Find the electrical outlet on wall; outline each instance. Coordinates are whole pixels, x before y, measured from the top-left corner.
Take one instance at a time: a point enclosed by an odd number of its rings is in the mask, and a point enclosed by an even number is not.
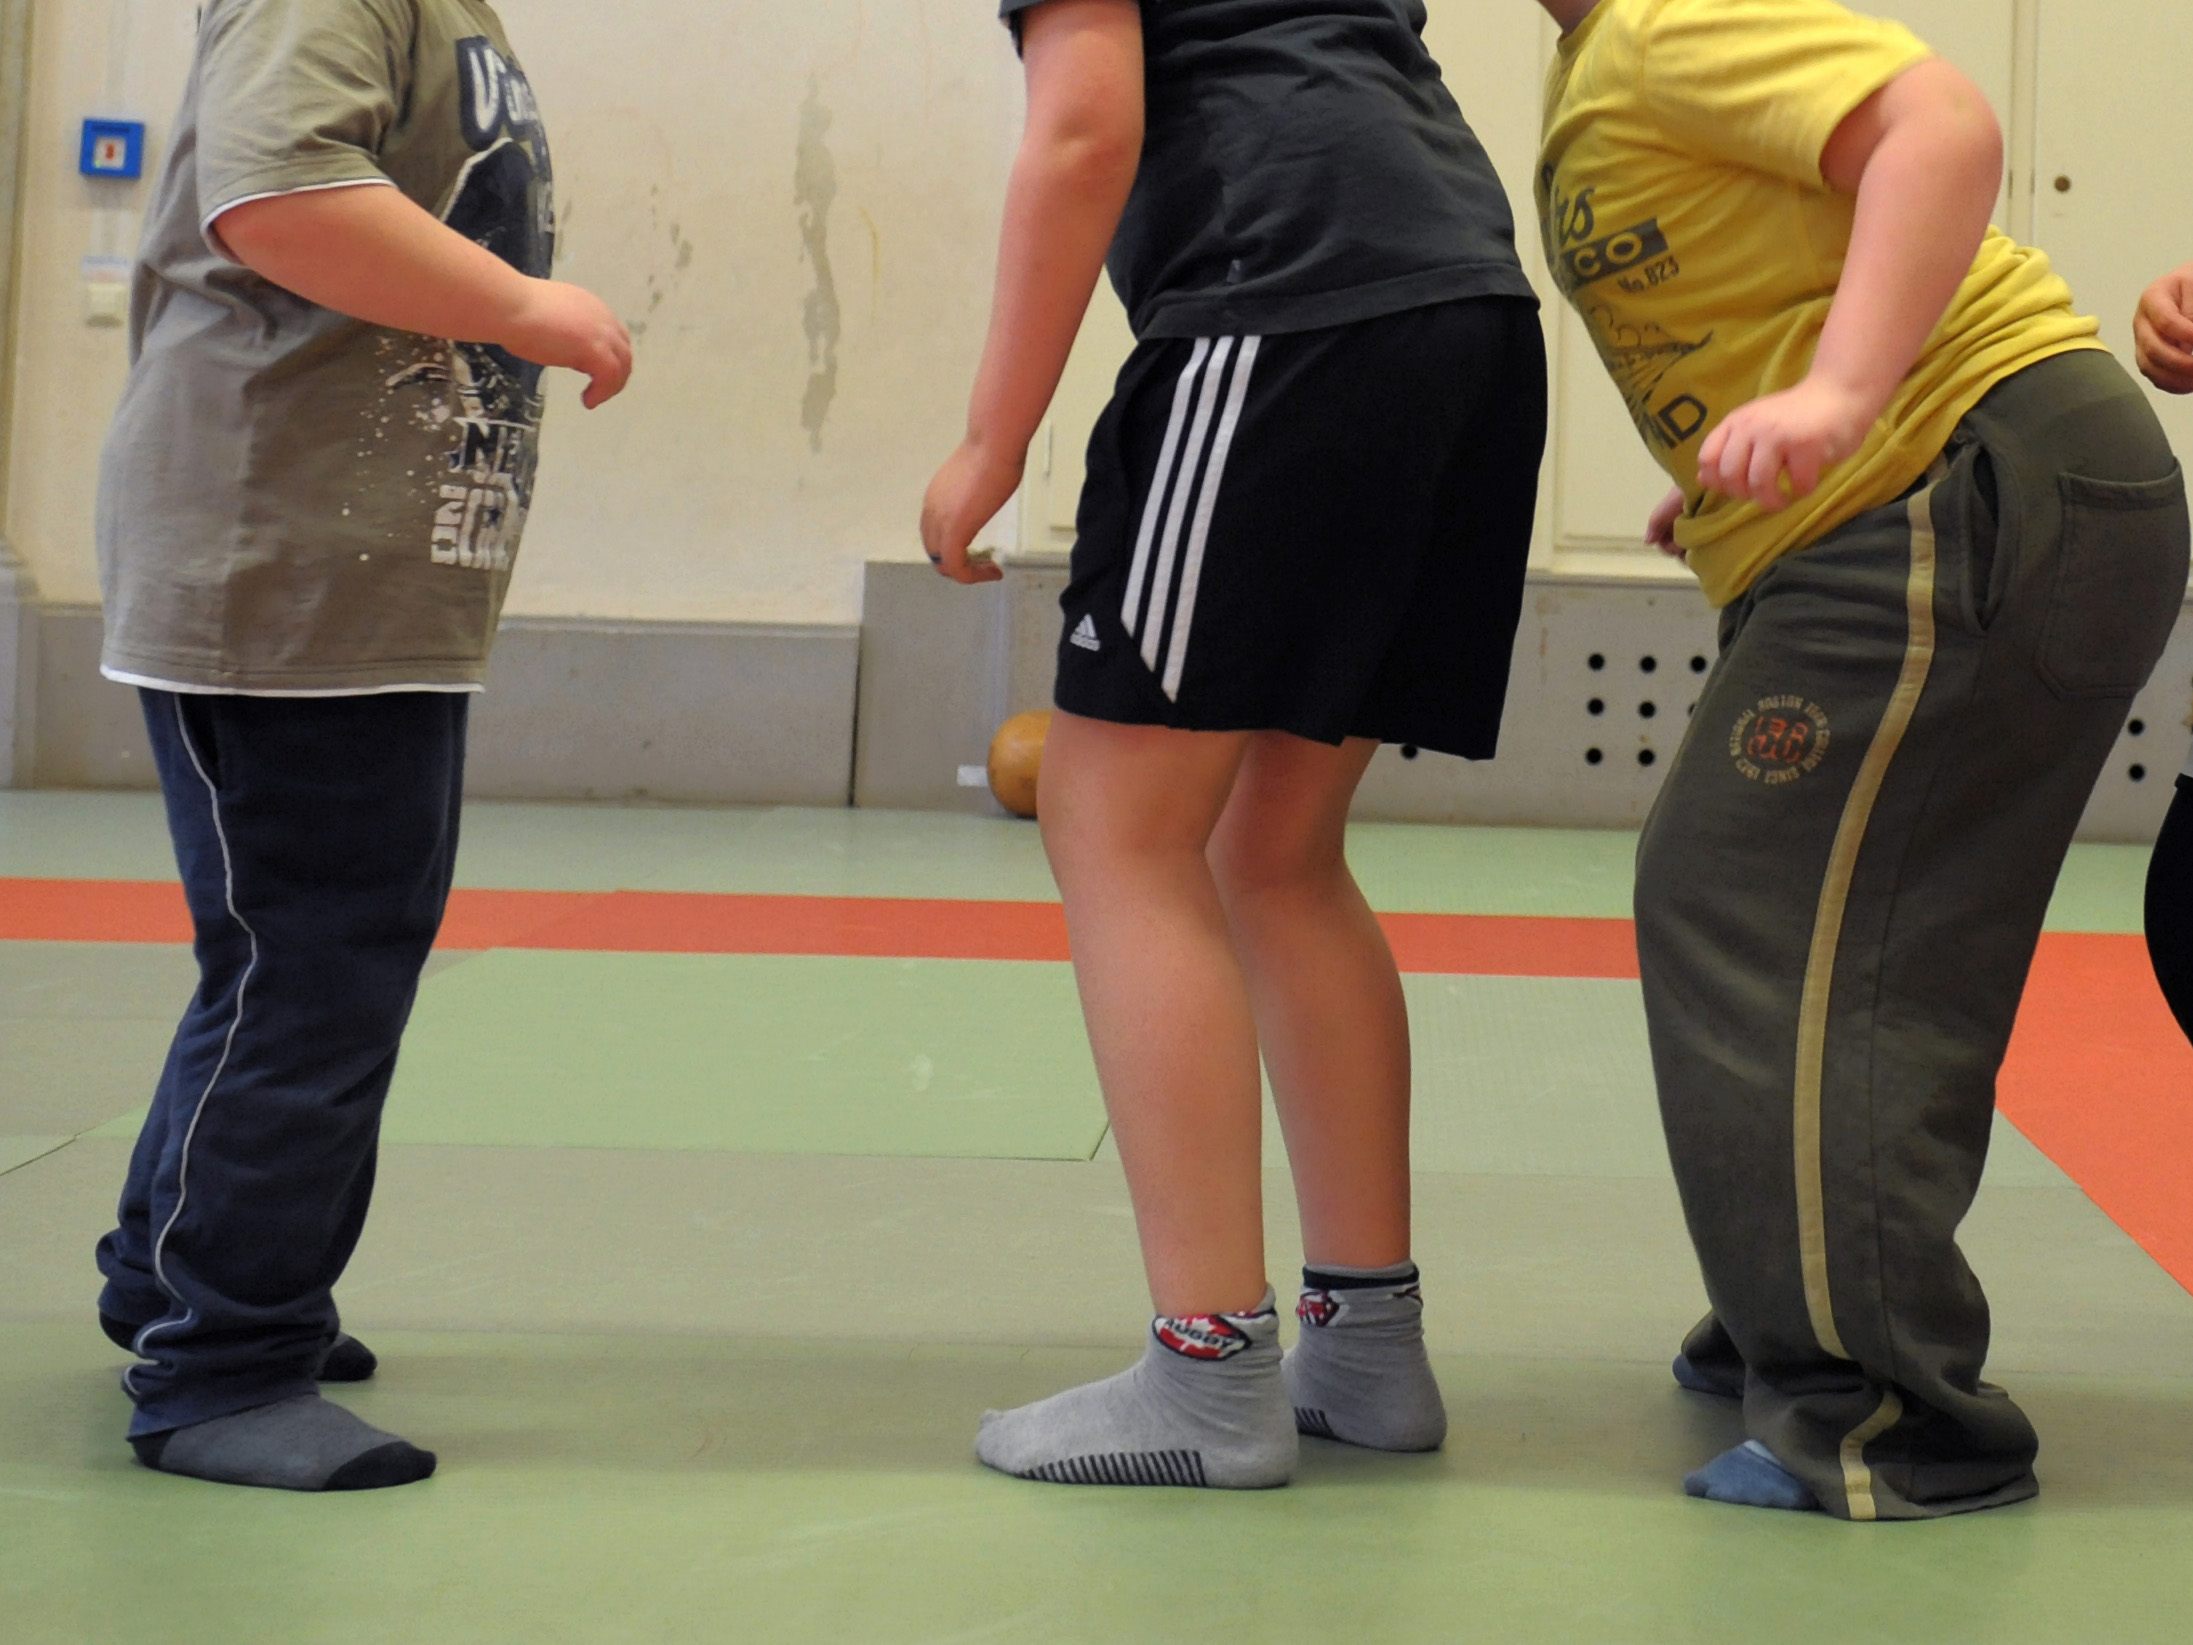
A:
[[[133,265],[129,259],[115,256],[87,256],[81,263],[85,321],[92,327],[117,328],[127,324],[130,313]]]

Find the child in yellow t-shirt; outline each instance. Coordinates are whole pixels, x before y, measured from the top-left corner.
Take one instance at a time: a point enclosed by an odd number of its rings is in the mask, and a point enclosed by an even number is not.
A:
[[[1648,527],[1654,541],[1687,558],[1722,615],[1722,654],[1641,846],[1636,903],[1646,1002],[1669,1145],[1714,1311],[1676,1364],[1687,1386],[1743,1396],[1750,1440],[1687,1479],[1692,1495],[1869,1520],[1934,1517],[2030,1497],[2036,1436],[2018,1407],[1982,1383],[1987,1305],[1953,1237],[1977,1189],[1990,1132],[1994,1082],[2054,882],[2096,776],[2172,628],[2185,591],[2189,540],[2183,479],[2153,412],[2044,257],[1989,227],[2003,174],[2001,130],[1979,90],[1903,28],[1822,0],[1541,0],[1565,31],[1548,90],[1540,197],[1548,256],[1675,490]]]

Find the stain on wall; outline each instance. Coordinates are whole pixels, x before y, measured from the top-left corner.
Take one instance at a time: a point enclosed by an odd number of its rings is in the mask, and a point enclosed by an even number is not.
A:
[[[812,80],[802,108],[794,178],[795,202],[804,258],[811,268],[813,283],[803,303],[803,325],[808,347],[809,373],[800,415],[813,451],[821,451],[823,434],[837,393],[841,307],[829,254],[829,218],[838,190],[836,162],[826,141],[833,118],[822,102],[818,84]]]

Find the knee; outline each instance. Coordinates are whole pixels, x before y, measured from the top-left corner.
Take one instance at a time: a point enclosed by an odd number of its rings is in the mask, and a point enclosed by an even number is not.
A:
[[[1278,825],[1267,827],[1230,827],[1213,838],[1208,854],[1214,877],[1229,904],[1242,905],[1275,895],[1321,889],[1335,883],[1347,874],[1343,840]]]
[[[1201,870],[1204,841],[1176,819],[1158,812],[1140,813],[1114,806],[1062,807],[1042,813],[1040,823],[1047,859],[1063,896],[1109,896],[1122,887],[1178,875],[1184,869]]]

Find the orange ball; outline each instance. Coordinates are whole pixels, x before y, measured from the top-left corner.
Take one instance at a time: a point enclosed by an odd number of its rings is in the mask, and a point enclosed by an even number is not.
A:
[[[1032,818],[1037,815],[1040,766],[1052,719],[1049,710],[1019,714],[1007,720],[999,729],[990,748],[987,770],[992,792],[1004,808],[1016,816]]]

